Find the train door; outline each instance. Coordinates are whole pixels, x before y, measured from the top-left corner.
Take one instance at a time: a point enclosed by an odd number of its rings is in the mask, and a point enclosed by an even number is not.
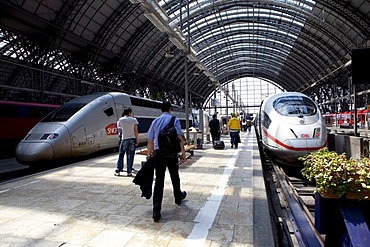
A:
[[[72,141],[72,145],[73,149],[78,149],[86,146],[87,145],[87,141],[86,130],[84,125],[81,125],[71,133]]]

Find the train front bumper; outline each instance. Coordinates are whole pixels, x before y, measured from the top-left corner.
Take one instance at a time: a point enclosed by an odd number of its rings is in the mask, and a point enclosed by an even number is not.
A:
[[[295,159],[299,157],[303,156],[311,152],[318,150],[323,147],[325,146],[325,141],[324,143],[322,139],[309,138],[311,139],[288,139],[284,141],[281,149],[282,155]]]
[[[48,161],[53,160],[54,156],[54,150],[51,144],[50,143],[42,142],[29,142],[23,141],[18,144],[18,145],[16,149],[16,160],[20,163],[26,163],[40,161]]]

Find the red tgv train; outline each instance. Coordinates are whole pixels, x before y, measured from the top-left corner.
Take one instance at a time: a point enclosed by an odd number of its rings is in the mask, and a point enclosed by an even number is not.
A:
[[[32,127],[51,111],[60,106],[60,105],[37,103],[24,102],[6,101],[0,100],[0,158],[7,158],[14,157],[15,153],[15,149],[17,145]]]

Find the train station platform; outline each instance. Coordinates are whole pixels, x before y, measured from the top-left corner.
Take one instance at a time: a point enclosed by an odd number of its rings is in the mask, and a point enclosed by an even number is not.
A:
[[[117,154],[111,154],[6,182],[0,183],[0,246],[61,246],[65,247],[90,246],[177,246],[275,246],[257,141],[254,132],[241,132],[241,142],[238,149],[231,149],[228,136],[222,137],[227,147],[223,150],[214,150],[210,144],[204,144],[202,149],[195,150],[194,155],[180,166],[181,189],[187,191],[187,197],[179,207],[174,201],[169,173],[167,171],[162,209],[162,217],[158,223],[152,221],[152,198],[148,200],[141,196],[141,189],[132,182],[133,177],[126,177],[124,172],[120,177],[113,176]],[[139,171],[142,162],[147,158],[143,155],[136,154],[134,168]]]

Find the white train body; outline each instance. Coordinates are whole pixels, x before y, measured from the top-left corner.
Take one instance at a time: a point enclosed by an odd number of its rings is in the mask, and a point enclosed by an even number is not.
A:
[[[161,114],[160,106],[162,102],[145,99],[138,97],[129,95],[122,93],[112,92],[110,93],[97,93],[76,98],[66,103],[49,114],[32,128],[25,137],[18,145],[16,149],[16,158],[19,163],[28,164],[43,161],[48,161],[71,158],[88,155],[101,150],[117,148],[119,140],[117,126],[117,122],[122,113],[125,108],[131,108],[139,123],[139,140],[142,144],[146,142],[145,135],[152,121]],[[179,117],[183,129],[185,129],[185,110],[174,106],[172,115]]]
[[[315,151],[327,145],[327,132],[324,120],[320,111],[316,104],[304,94],[295,92],[284,92],[271,95],[262,102],[258,116],[257,125],[257,131],[263,145],[276,160],[286,164],[299,164],[297,158],[305,155],[310,152]]]

